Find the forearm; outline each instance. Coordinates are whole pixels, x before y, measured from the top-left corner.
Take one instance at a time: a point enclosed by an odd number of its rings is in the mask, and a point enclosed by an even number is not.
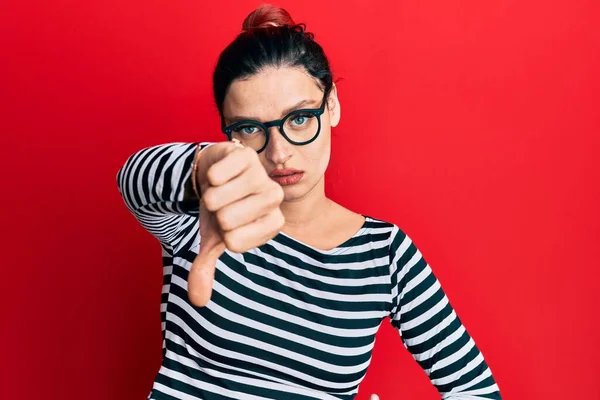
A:
[[[440,393],[443,399],[501,399],[498,387],[487,364],[480,351],[455,312],[435,275],[410,238],[399,230],[392,246],[392,276],[394,300],[391,318],[392,325],[401,331],[402,339],[414,358],[429,377],[432,383]]]
[[[128,208],[143,226],[161,241],[169,242],[179,225],[178,217],[186,215],[196,215],[198,208],[198,200],[192,189],[191,182],[191,169],[197,144],[193,143],[173,143],[151,147],[138,151],[129,158],[117,174],[117,182],[119,190]],[[210,143],[202,143],[204,149]]]

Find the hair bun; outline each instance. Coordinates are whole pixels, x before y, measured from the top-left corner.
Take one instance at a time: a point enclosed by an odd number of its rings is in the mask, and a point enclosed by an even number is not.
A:
[[[290,26],[294,26],[295,24],[290,14],[285,9],[264,3],[248,15],[245,19],[242,26],[243,31],[250,31],[258,29],[263,29],[271,27]]]

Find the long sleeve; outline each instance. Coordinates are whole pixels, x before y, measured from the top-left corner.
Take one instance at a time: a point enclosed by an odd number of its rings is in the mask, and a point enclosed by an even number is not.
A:
[[[190,180],[192,164],[197,143],[172,143],[145,148],[131,155],[117,174],[117,185],[127,207],[144,228],[164,244],[173,246],[177,239],[184,224],[189,224],[198,214],[198,200],[191,198],[185,198],[186,188]],[[205,148],[212,143],[202,142],[201,149]]]
[[[395,226],[392,235],[390,247],[390,263],[392,306],[390,317],[392,325],[399,330],[404,345],[428,376],[431,382],[441,394],[442,399],[502,399],[499,390],[491,371],[478,348],[460,320],[430,267],[412,241],[407,235]]]

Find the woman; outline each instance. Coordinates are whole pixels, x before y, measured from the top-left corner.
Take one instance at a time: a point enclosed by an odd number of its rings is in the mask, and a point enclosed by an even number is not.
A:
[[[498,388],[483,357],[457,317],[434,275],[409,237],[394,224],[356,213],[325,197],[324,174],[329,161],[331,129],[340,122],[340,105],[327,58],[303,25],[296,25],[285,10],[263,5],[245,19],[242,33],[222,52],[214,73],[214,94],[228,141],[219,143],[171,144],[144,149],[130,157],[118,174],[118,185],[127,205],[142,225],[160,241],[163,249],[164,279],[162,303],[163,361],[148,399],[353,399],[367,370],[378,326],[387,316],[400,333],[404,344],[445,399],[500,399]]]

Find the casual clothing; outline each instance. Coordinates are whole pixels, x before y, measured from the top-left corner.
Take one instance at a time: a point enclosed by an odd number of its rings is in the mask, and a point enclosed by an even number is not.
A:
[[[332,250],[317,249],[281,232],[263,245],[240,254],[227,250],[218,260],[211,300],[205,308],[194,307],[188,300],[187,275],[199,248],[198,202],[184,202],[184,187],[190,176],[195,143],[175,143],[144,149],[131,156],[118,174],[118,185],[127,206],[144,227],[160,241],[163,251],[164,279],[161,308],[163,339],[163,361],[148,398],[153,400],[244,399],[353,399],[370,362],[375,336],[381,323],[388,317],[401,336],[404,345],[427,374],[444,399],[501,399],[498,388],[482,355],[456,315],[432,271],[411,239],[394,224],[367,216],[364,225],[353,237]]]

